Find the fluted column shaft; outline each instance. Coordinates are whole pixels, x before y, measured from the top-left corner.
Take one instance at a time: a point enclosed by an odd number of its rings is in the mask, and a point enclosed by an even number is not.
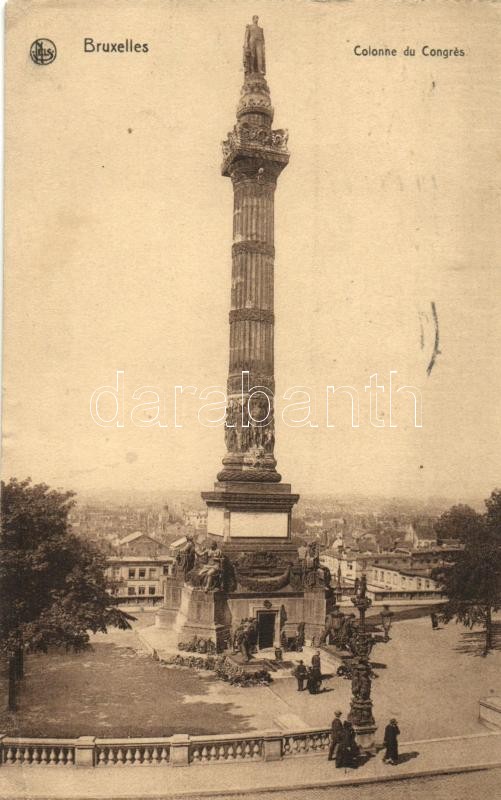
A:
[[[241,392],[241,371],[249,371],[251,386],[264,385],[274,394],[274,251],[273,240],[274,194],[275,186],[270,183],[259,183],[255,180],[244,180],[234,183],[234,217],[233,232],[229,370],[228,389],[230,395]]]
[[[280,481],[274,456],[274,297],[274,195],[278,176],[288,162],[287,131],[272,129],[273,111],[265,75],[252,73],[246,75],[237,112],[237,123],[223,144],[224,159],[222,173],[232,180],[234,192],[231,302],[229,318],[230,334],[227,416],[225,430],[226,455],[223,459],[224,468],[218,475],[219,481]]]

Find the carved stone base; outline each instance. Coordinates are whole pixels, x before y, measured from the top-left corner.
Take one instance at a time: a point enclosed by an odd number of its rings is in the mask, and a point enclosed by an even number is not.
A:
[[[211,639],[216,646],[217,652],[222,652],[230,633],[230,616],[226,596],[220,592],[212,592],[206,593],[201,589],[185,584],[182,589],[181,604],[173,627],[178,636],[178,642],[189,642],[196,636],[207,640]]]
[[[172,629],[174,625],[181,603],[182,591],[184,584],[184,579],[180,576],[169,575],[165,577],[163,589],[164,591],[164,602],[163,606],[156,614],[155,621],[155,625],[160,628],[165,628]]]
[[[323,591],[262,593],[253,592],[237,593],[210,592],[206,593],[201,589],[187,584],[182,587],[180,606],[173,621],[173,608],[159,609],[156,620],[156,626],[173,629],[176,633],[178,643],[192,641],[195,636],[207,640],[211,639],[216,645],[218,652],[222,651],[240,624],[242,620],[251,618],[257,620],[257,649],[280,646],[282,634],[292,638],[296,636],[300,625],[303,624],[307,643],[313,635],[323,629],[326,603]]]
[[[318,647],[320,643],[320,638],[325,627],[326,607],[325,589],[321,588],[306,590],[304,593],[304,610],[305,634],[306,642],[310,642],[314,646]]]
[[[178,611],[173,609],[161,608],[155,612],[155,625],[157,628],[170,630],[174,627],[177,616]]]
[[[359,700],[355,698],[352,698],[351,703],[351,709],[348,716],[348,720],[356,727],[364,727],[374,725],[375,721],[372,712],[372,700]]]
[[[354,725],[357,743],[363,753],[372,755],[376,755],[376,749],[375,736],[377,729],[376,725],[368,726],[358,726]]]

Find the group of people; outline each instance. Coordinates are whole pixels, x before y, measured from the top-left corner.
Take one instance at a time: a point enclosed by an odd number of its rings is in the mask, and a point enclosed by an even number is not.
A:
[[[302,691],[306,689],[311,694],[317,694],[321,691],[322,683],[320,652],[316,651],[311,660],[311,664],[308,668],[301,659],[293,672],[297,681],[297,691]]]
[[[356,734],[351,722],[347,720],[341,721],[342,711],[336,711],[331,728],[331,737],[328,756],[328,760],[334,760],[336,768],[349,767],[356,767],[360,753],[360,749],[356,741]]]
[[[350,720],[341,721],[342,711],[336,711],[332,723],[328,760],[335,760],[337,768],[346,767],[357,768],[360,755],[360,748],[356,740],[356,732]],[[297,681],[297,691],[301,692],[306,689],[311,695],[321,692],[322,680],[320,653],[318,649],[312,657],[310,667],[306,666],[302,660],[298,661],[297,665],[293,671]],[[385,727],[384,740],[385,753],[383,761],[392,765],[397,765],[399,760],[398,751],[398,740],[399,730],[397,720],[393,717]]]
[[[346,767],[357,768],[360,755],[360,748],[357,743],[355,730],[350,720],[341,721],[342,711],[336,711],[332,723],[328,760],[334,760],[337,768]],[[398,743],[398,736],[400,732],[396,718],[392,718],[385,727],[384,742],[385,754],[382,761],[396,766],[399,762]]]

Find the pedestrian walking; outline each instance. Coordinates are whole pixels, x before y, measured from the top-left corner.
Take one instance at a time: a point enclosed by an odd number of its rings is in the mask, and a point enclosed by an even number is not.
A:
[[[384,605],[381,614],[381,619],[382,625],[384,632],[384,641],[387,642],[389,641],[389,632],[391,627],[393,614],[390,609],[388,605]]]
[[[294,671],[294,675],[297,681],[297,691],[303,691],[305,682],[308,677],[308,671],[302,660],[300,660]]]
[[[328,761],[335,759],[337,750],[343,737],[343,724],[341,720],[342,712],[338,710],[335,712],[331,727],[331,733],[328,757]]]
[[[432,629],[434,630],[438,629],[438,618],[436,612],[431,612],[430,617],[432,625]]]
[[[394,765],[398,764],[399,757],[398,752],[398,736],[400,733],[396,719],[392,717],[385,729],[384,740],[384,745],[386,749],[385,755],[383,759],[384,762]]]

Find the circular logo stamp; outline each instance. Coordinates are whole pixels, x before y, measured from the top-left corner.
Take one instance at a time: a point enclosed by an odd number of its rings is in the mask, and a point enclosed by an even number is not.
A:
[[[57,53],[56,46],[52,40],[45,38],[39,38],[33,42],[30,48],[30,55],[33,62],[38,65],[47,65],[51,63],[55,60]]]

